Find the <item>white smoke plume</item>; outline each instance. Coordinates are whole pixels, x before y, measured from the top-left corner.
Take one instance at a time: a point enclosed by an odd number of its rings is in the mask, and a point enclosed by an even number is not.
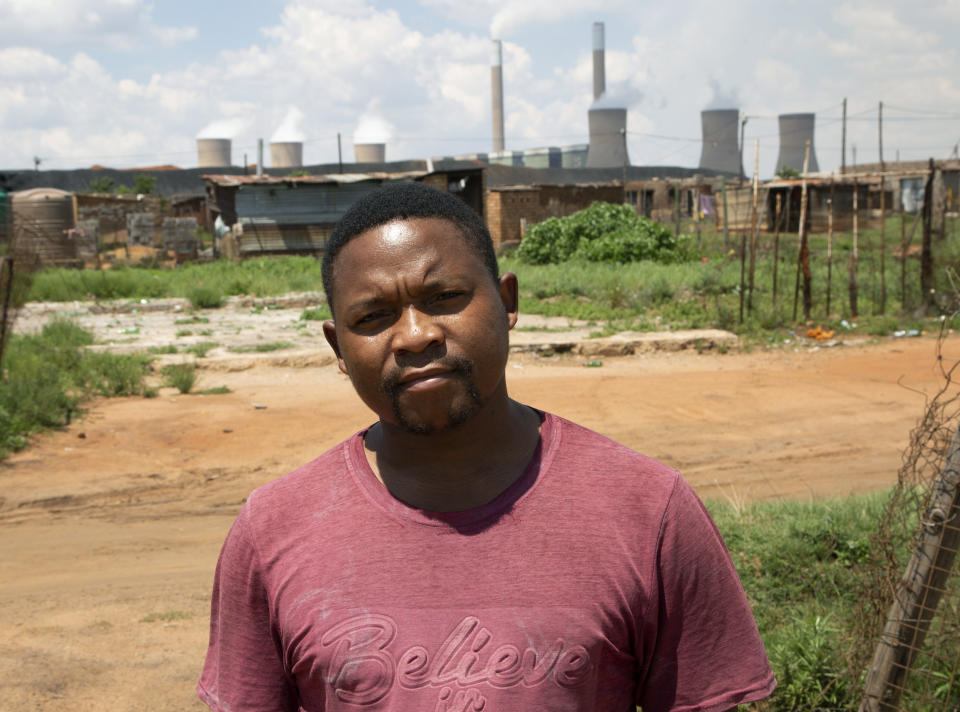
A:
[[[237,117],[215,120],[205,126],[196,136],[197,139],[230,139],[234,138],[244,131],[250,123],[249,119]]]
[[[718,80],[711,78],[708,81],[712,94],[711,98],[703,110],[734,109],[740,109],[740,99],[738,93],[735,89],[723,87]]]
[[[530,24],[536,23],[540,25],[562,20],[571,15],[585,13],[597,14],[606,11],[620,9],[627,5],[623,0],[595,0],[591,2],[583,0],[524,0],[524,2],[509,2],[494,14],[490,27],[491,37],[498,38],[509,32]]]
[[[298,107],[291,105],[288,109],[282,121],[271,137],[270,143],[301,142],[304,140],[304,134],[302,126],[305,115]]]
[[[392,124],[375,113],[369,111],[360,117],[353,138],[355,144],[384,143],[388,143],[393,136],[394,128]]]

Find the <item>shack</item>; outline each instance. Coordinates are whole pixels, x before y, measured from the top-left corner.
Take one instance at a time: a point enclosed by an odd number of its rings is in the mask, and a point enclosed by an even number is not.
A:
[[[461,167],[448,170],[362,173],[333,173],[314,175],[276,177],[268,175],[206,175],[206,224],[215,225],[218,221],[231,233],[224,246],[224,253],[241,257],[266,254],[321,254],[333,228],[346,211],[360,198],[386,182],[408,180],[419,181],[457,195],[484,217],[483,169],[479,167]]]

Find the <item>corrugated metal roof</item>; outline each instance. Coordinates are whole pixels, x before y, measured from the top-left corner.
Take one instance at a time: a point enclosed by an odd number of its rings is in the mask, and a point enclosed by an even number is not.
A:
[[[298,176],[242,175],[211,174],[202,176],[204,180],[208,181],[223,187],[247,185],[320,184],[335,184],[354,183],[366,181],[383,181],[421,178],[429,174],[425,171],[407,171],[390,173],[383,172],[361,173],[342,173]]]

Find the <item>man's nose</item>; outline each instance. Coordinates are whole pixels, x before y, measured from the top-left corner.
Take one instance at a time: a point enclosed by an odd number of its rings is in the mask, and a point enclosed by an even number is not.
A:
[[[443,340],[443,331],[430,315],[423,312],[412,306],[408,306],[402,313],[396,325],[393,342],[394,352],[404,352],[419,353],[432,346],[441,344]]]

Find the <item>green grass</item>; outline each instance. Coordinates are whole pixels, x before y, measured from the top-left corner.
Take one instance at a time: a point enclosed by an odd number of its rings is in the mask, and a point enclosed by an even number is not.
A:
[[[190,392],[197,379],[195,366],[191,363],[183,363],[181,364],[170,364],[163,367],[162,372],[165,378],[165,385],[176,388],[182,394],[186,394]]]
[[[205,341],[183,347],[183,351],[192,354],[197,358],[204,358],[209,351],[219,346],[219,342]]]
[[[291,348],[295,345],[291,342],[285,341],[279,341],[277,342],[270,342],[248,346],[244,346],[230,347],[228,350],[235,353],[264,353]]]
[[[139,354],[123,355],[89,351],[82,348],[93,343],[92,334],[69,320],[56,319],[50,322],[37,334],[11,336],[3,360],[3,377],[0,381],[0,458],[25,446],[30,435],[45,429],[63,426],[82,410],[83,402],[93,396],[115,396],[144,395],[146,390],[144,382],[150,357]]]
[[[108,299],[179,297],[214,306],[225,297],[235,295],[274,296],[290,292],[321,291],[320,261],[309,257],[285,256],[247,259],[237,265],[225,260],[201,264],[187,264],[175,269],[142,268],[118,265],[109,270],[98,271],[92,270],[46,269],[35,274],[25,298],[30,301],[63,301],[84,300],[89,298]]]
[[[870,563],[871,537],[876,531],[889,493],[882,492],[839,499],[765,502],[743,505],[735,501],[707,503],[736,565],[779,682],[771,701],[772,710],[819,709],[855,709],[858,680],[853,677],[847,664],[857,656],[851,642],[864,589],[861,568]]]
[[[183,325],[203,323],[209,323],[209,318],[197,315],[193,315],[189,317],[177,319],[174,321],[174,325]]]
[[[219,386],[202,390],[195,393],[201,395],[215,395],[228,394],[233,391],[227,386]]]
[[[301,321],[305,321],[316,320],[321,321],[333,318],[327,304],[322,304],[315,307],[311,307],[306,309],[301,313],[300,318]]]
[[[745,295],[743,320],[740,314],[740,236],[732,234],[727,245],[722,235],[705,222],[694,260],[677,264],[646,262],[615,264],[574,261],[553,265],[529,265],[512,256],[500,259],[501,270],[517,272],[520,286],[520,306],[522,312],[605,322],[613,320],[636,324],[635,329],[671,329],[712,327],[732,330],[757,343],[779,343],[804,320],[801,303],[794,318],[797,234],[782,233],[776,262],[777,282],[774,289],[773,234],[761,234],[753,293]],[[311,257],[252,258],[238,264],[222,261],[164,269],[121,267],[105,271],[49,269],[34,274],[27,299],[52,301],[131,298],[187,297],[197,306],[216,307],[229,295],[270,296],[321,289],[320,263]],[[881,250],[879,229],[863,229],[859,237],[859,286],[857,318],[852,316],[848,288],[848,263],[853,241],[849,232],[835,234],[828,271],[826,234],[810,235],[810,261],[812,272],[812,320],[843,335],[884,336],[898,329],[935,328],[928,315],[914,316],[922,304],[919,283],[920,259],[907,259],[905,289],[900,290],[900,263],[896,256],[900,241],[900,217],[890,217],[886,221],[885,249]],[[934,244],[937,313],[952,313],[959,301],[946,273],[960,261],[960,218],[947,218],[947,239]],[[325,303],[303,310],[301,321],[329,319]],[[204,319],[188,317],[178,320],[186,326]],[[827,272],[831,275],[828,310]],[[254,307],[252,311],[261,312],[272,307]],[[919,232],[911,244],[919,245]]]
[[[147,351],[148,353],[157,355],[174,354],[178,353],[179,349],[175,344],[169,344],[162,346],[156,346],[148,347]]]

